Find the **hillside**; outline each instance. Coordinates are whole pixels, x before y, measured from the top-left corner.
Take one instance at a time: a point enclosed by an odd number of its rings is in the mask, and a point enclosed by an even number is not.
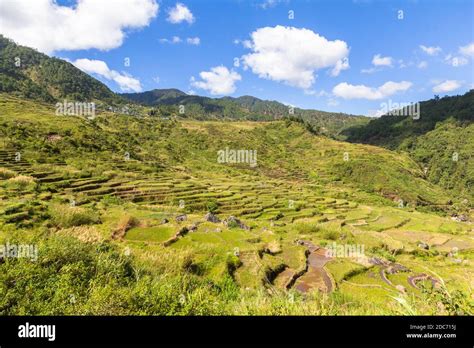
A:
[[[89,102],[100,101],[111,104],[124,103],[124,101],[102,83],[77,68],[69,62],[40,53],[33,49],[15,44],[14,42],[0,35],[0,91],[9,94],[48,102],[61,101],[65,99],[76,101],[85,101]]]
[[[394,150],[406,152],[425,170],[427,179],[446,188],[451,190],[461,197],[471,201],[474,197],[474,162],[472,157],[474,152],[474,89],[461,96],[437,98],[420,103],[421,118],[415,121],[412,117],[386,116],[371,120],[368,124],[349,128],[343,131],[348,141],[375,145]]]
[[[38,262],[26,260],[0,260],[0,291],[9,295],[0,298],[0,314],[152,314],[157,315],[248,314],[472,314],[472,301],[469,294],[473,255],[472,223],[451,220],[449,213],[468,213],[468,207],[457,201],[442,189],[426,181],[420,168],[408,156],[373,146],[346,143],[315,135],[299,123],[288,120],[268,122],[231,122],[166,119],[150,116],[137,118],[110,112],[100,112],[94,120],[76,116],[56,116],[52,105],[4,95],[0,96],[1,123],[0,146],[0,242],[13,241],[39,245]],[[230,150],[255,151],[255,166],[249,161],[220,160],[220,152]],[[362,253],[339,258],[326,253],[335,245],[346,245],[362,248]],[[310,266],[309,258],[318,260],[322,266]],[[22,274],[21,281],[11,282],[15,274]]]
[[[289,106],[275,101],[266,101],[251,96],[212,98],[193,95],[189,95],[177,89],[155,89],[155,90],[139,93],[127,93],[121,94],[124,98],[142,105],[152,107],[166,109],[172,106],[177,110],[179,105],[185,105],[185,116],[196,119],[203,120],[237,120],[268,121],[291,117],[298,118],[311,125],[318,133],[337,137],[342,130],[349,127],[366,124],[369,119],[365,117],[352,115],[314,110],[306,110],[298,108],[294,108],[290,114]]]

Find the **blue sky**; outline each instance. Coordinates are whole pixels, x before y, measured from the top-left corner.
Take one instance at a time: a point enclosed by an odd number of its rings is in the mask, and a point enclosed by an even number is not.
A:
[[[436,94],[443,96],[462,94],[473,87],[474,33],[474,2],[467,0],[372,1],[368,0],[351,1],[257,0],[187,0],[177,1],[131,0],[102,0],[103,6],[88,0],[73,1],[29,0],[4,0],[9,10],[0,15],[0,33],[22,44],[36,48],[48,54],[67,59],[105,83],[114,91],[142,91],[158,88],[177,88],[184,91],[213,97],[251,95],[264,99],[275,100],[305,108],[374,115],[384,102],[413,102],[431,98]],[[43,13],[48,20],[39,30],[31,12]],[[17,18],[24,18],[21,26]]]

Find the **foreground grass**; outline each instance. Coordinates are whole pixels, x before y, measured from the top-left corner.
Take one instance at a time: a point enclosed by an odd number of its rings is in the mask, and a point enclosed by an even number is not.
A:
[[[361,302],[337,291],[329,295],[314,293],[304,296],[294,292],[271,292],[263,289],[247,291],[241,290],[229,274],[215,282],[195,275],[189,266],[190,250],[172,251],[155,260],[152,268],[133,255],[108,242],[84,243],[72,237],[37,235],[27,239],[13,231],[9,243],[25,244],[36,243],[41,250],[40,256],[36,262],[26,259],[5,259],[0,265],[0,315],[317,315],[438,314],[432,305],[433,300],[448,304],[441,314],[469,314],[469,306],[464,297],[440,292],[434,293],[427,292],[418,297],[395,297],[388,308],[382,308],[371,302]]]

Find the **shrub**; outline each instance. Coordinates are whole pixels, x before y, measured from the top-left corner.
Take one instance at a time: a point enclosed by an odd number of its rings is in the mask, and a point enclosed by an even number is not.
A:
[[[16,176],[16,173],[13,171],[6,168],[0,168],[0,178],[3,179],[8,179],[13,177]]]
[[[100,222],[100,220],[96,213],[88,209],[80,207],[73,207],[66,205],[54,205],[51,209],[51,222],[53,226],[61,228],[67,228],[77,226],[95,224]]]
[[[18,175],[7,180],[7,187],[17,190],[21,190],[21,191],[29,189],[33,189],[36,187],[36,183],[34,178],[30,176]]]
[[[302,234],[315,233],[320,231],[320,227],[316,224],[312,223],[300,223],[295,226],[296,231],[300,234]]]
[[[211,200],[206,203],[207,210],[212,213],[214,213],[218,208],[218,204],[215,200]]]

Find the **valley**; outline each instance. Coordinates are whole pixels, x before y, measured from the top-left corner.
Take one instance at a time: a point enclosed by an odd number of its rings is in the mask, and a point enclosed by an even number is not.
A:
[[[406,155],[373,146],[347,143],[312,134],[301,123],[287,119],[269,122],[241,121],[200,121],[180,118],[178,112],[169,119],[149,116],[134,117],[106,111],[98,113],[95,118],[56,115],[53,106],[2,94],[0,102],[2,128],[0,158],[0,240],[39,244],[39,260],[33,267],[24,260],[3,262],[0,280],[3,292],[11,294],[0,302],[0,312],[4,314],[29,313],[150,314],[185,315],[194,314],[472,314],[474,229],[470,210],[461,200],[454,200],[448,191],[427,181],[420,167]],[[218,152],[227,149],[254,149],[258,154],[256,167],[245,163],[219,163]],[[20,297],[31,287],[44,288],[48,282],[51,303],[33,307]],[[8,279],[18,271],[24,274],[23,280],[12,285]],[[467,215],[469,221],[457,221],[450,216],[457,212]],[[345,251],[355,248],[363,253],[336,252],[339,245]],[[74,302],[63,301],[73,295]],[[34,296],[46,296],[38,291]]]

